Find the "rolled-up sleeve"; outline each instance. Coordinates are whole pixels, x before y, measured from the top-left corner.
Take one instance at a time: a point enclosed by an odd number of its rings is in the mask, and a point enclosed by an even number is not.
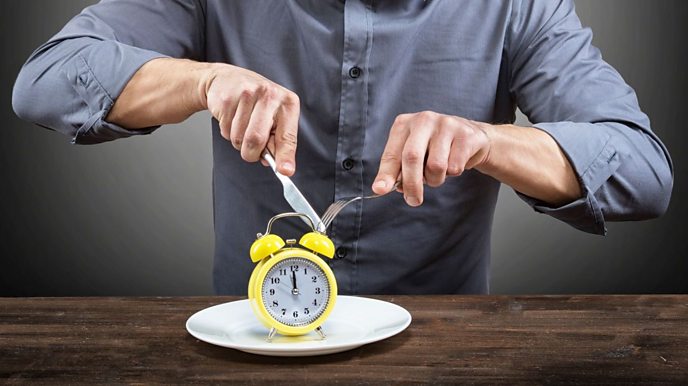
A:
[[[535,127],[548,133],[556,141],[568,158],[578,177],[583,193],[580,199],[559,207],[553,207],[525,195],[518,194],[537,211],[550,215],[586,232],[606,234],[605,221],[641,220],[658,216],[665,212],[668,206],[673,183],[673,168],[666,148],[652,131],[648,117],[640,110],[635,93],[615,70],[603,60],[598,50],[591,44],[592,34],[590,30],[582,27],[570,0],[554,1],[526,1],[515,0],[513,4],[511,26],[505,49],[508,56],[510,79],[510,91],[519,107],[529,118]]]
[[[74,143],[83,144],[99,143],[130,136],[152,133],[157,127],[129,129],[107,122],[105,118],[129,80],[143,64],[155,58],[164,57],[176,57],[203,60],[204,3],[200,1],[164,0],[114,0],[102,2],[87,8],[74,18],[56,35],[32,54],[19,73],[13,92],[13,108],[19,117],[39,125],[68,135]]]

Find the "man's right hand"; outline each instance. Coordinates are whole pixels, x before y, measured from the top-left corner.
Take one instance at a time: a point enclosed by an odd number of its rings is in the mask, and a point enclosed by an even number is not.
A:
[[[254,162],[260,160],[262,152],[267,146],[275,156],[278,169],[282,174],[291,175],[295,172],[295,159],[300,103],[296,94],[252,71],[227,64],[196,62],[184,59],[160,58],[150,61],[141,67],[131,79],[117,99],[106,119],[110,122],[131,129],[135,129],[180,122],[196,112],[207,109],[218,120],[222,136],[233,144],[245,161]]]
[[[295,170],[295,158],[300,104],[298,96],[293,92],[252,71],[226,64],[215,64],[211,66],[210,75],[205,84],[206,107],[218,121],[222,136],[231,142],[234,147],[241,152],[242,158],[250,163],[260,160],[263,150],[267,147],[274,153],[279,172],[286,175],[292,175]]]

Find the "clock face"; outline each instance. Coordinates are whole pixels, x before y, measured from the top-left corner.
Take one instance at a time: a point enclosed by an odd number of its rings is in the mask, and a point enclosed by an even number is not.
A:
[[[324,312],[328,303],[330,294],[330,284],[323,270],[316,263],[304,258],[294,257],[282,260],[270,268],[262,284],[261,290],[264,307],[273,318],[283,324],[290,326],[303,326],[313,322]]]

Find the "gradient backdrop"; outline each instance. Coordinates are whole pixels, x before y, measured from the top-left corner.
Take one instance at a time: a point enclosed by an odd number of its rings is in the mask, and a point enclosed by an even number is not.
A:
[[[149,136],[89,147],[70,145],[68,138],[18,120],[11,110],[11,90],[16,74],[28,55],[92,0],[7,0],[0,2],[0,35],[2,51],[0,74],[0,195],[0,296],[67,295],[199,295],[212,293],[211,277],[213,238],[211,207],[211,156],[209,114],[198,114],[181,125],[168,126]],[[687,21],[688,2],[681,0],[577,0],[576,4],[582,21],[595,32],[594,43],[637,91],[642,109],[649,114],[655,130],[671,151],[675,167],[675,185],[670,210],[661,219],[638,223],[609,223],[609,236],[601,237],[581,233],[552,219],[532,212],[508,187],[502,189],[493,232],[492,293],[688,293],[688,259],[686,251],[686,195],[687,135],[684,120],[688,98]]]

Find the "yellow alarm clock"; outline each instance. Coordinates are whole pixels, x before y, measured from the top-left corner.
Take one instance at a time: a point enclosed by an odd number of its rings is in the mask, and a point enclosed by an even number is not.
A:
[[[268,341],[272,340],[276,333],[288,336],[304,335],[314,330],[324,339],[325,335],[320,327],[331,312],[335,304],[337,293],[337,286],[334,273],[320,256],[324,256],[331,259],[334,255],[334,244],[326,235],[315,230],[315,226],[309,217],[300,213],[283,213],[270,219],[265,235],[259,233],[250,250],[250,258],[256,265],[250,277],[248,288],[248,296],[252,309],[260,321],[269,328]],[[284,240],[271,232],[272,224],[277,220],[290,217],[303,217],[311,225],[312,231],[304,234],[296,246],[296,240]]]

